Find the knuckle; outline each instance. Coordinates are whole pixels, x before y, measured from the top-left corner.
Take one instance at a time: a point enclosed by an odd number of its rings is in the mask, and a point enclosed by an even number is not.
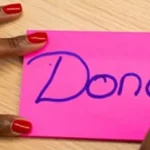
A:
[[[8,44],[10,48],[15,48],[20,47],[20,42],[19,38],[12,38],[8,39]]]
[[[22,47],[21,46],[21,42],[22,44],[25,39],[23,36],[20,36],[18,37],[8,39],[8,43],[9,47],[14,49]]]
[[[1,120],[0,123],[0,133],[2,133],[7,132],[8,128],[9,130],[10,122],[7,120]]]

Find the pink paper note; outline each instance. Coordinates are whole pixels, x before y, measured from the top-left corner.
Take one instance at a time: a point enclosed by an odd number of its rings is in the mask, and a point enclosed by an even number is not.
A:
[[[33,124],[33,131],[27,136],[46,137],[77,138],[123,140],[143,140],[144,137],[150,126],[150,43],[150,33],[133,33],[111,32],[91,32],[69,31],[47,31],[49,37],[49,41],[45,48],[33,54],[28,55],[24,59],[22,84],[20,110],[20,115],[30,120]]]

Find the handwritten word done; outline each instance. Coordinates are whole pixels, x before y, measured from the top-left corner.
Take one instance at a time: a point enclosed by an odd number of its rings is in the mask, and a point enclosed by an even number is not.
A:
[[[67,101],[72,100],[80,96],[84,92],[86,91],[87,95],[95,99],[103,99],[111,96],[116,92],[119,97],[122,93],[125,81],[128,79],[126,78],[134,77],[137,81],[138,83],[134,93],[134,96],[138,96],[139,92],[140,93],[142,86],[142,80],[140,76],[136,73],[132,72],[128,72],[123,75],[119,81],[119,83],[117,80],[113,75],[109,74],[97,74],[91,77],[90,74],[90,70],[87,64],[83,58],[77,54],[72,52],[66,51],[56,51],[54,52],[49,52],[38,55],[34,57],[28,61],[27,65],[31,65],[32,63],[33,62],[38,60],[41,58],[49,56],[59,56],[57,61],[52,72],[52,73],[49,78],[45,85],[43,87],[36,99],[34,103],[38,103],[44,101],[59,102],[63,102]],[[47,97],[49,98],[43,97],[43,96],[47,89],[51,84],[55,76],[63,58],[61,57],[64,55],[68,57],[72,57],[78,60],[84,68],[86,73],[86,81],[83,87],[77,92],[73,95],[67,96],[69,97],[57,98],[53,98]],[[103,79],[104,83],[107,83],[108,79],[112,81],[113,83],[113,88],[108,91],[107,93],[103,94],[93,94],[91,90],[89,89],[93,82],[95,82],[101,79]],[[149,79],[145,86],[145,92],[150,98],[150,89],[149,91],[150,85],[150,81]]]

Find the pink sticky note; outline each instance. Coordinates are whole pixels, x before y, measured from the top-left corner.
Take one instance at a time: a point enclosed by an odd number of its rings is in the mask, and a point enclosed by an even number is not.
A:
[[[110,32],[91,32],[69,31],[47,31],[49,39],[48,44],[41,51],[28,55],[24,59],[22,85],[21,94],[20,115],[30,120],[33,124],[33,131],[27,136],[46,137],[73,138],[124,140],[143,140],[144,137],[150,126],[150,33],[132,33]]]

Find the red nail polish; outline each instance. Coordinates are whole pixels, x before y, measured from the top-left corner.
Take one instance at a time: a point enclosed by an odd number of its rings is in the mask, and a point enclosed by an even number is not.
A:
[[[22,12],[22,8],[21,4],[17,3],[19,4],[10,4],[2,7],[2,10],[5,12],[3,13],[10,14],[14,14]]]
[[[18,120],[14,120],[11,127],[12,131],[20,134],[27,134],[31,131],[32,127],[32,124],[29,122],[25,120],[20,120],[22,119]]]
[[[39,32],[35,33],[32,34],[28,35],[27,36],[27,37],[29,41],[29,42],[37,44],[35,43],[42,43],[47,41],[47,37],[48,38],[46,33],[44,32]]]

